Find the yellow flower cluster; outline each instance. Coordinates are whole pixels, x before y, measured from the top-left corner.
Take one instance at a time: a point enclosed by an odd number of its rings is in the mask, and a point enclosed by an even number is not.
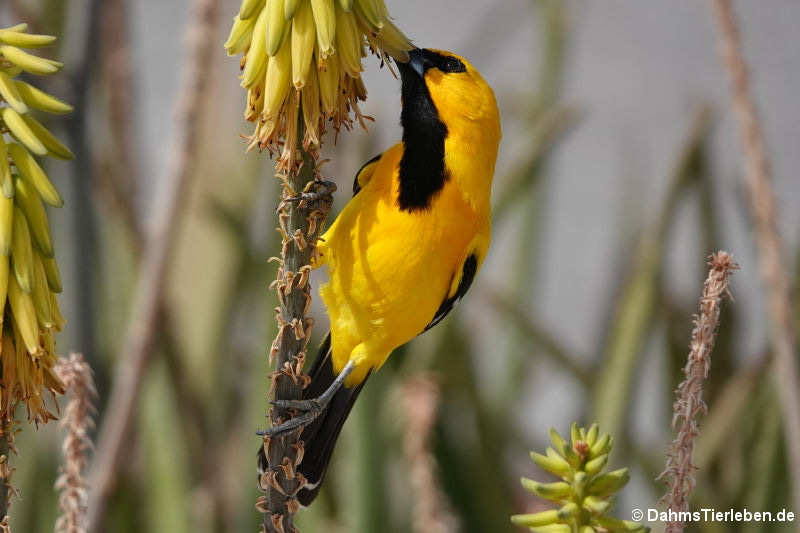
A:
[[[523,487],[541,498],[559,504],[559,508],[510,517],[513,523],[527,528],[534,533],[616,533],[631,532],[648,533],[649,528],[639,523],[617,519],[607,514],[613,505],[615,496],[629,481],[628,468],[623,468],[609,472],[605,470],[614,440],[609,433],[600,433],[598,425],[594,423],[588,430],[573,423],[570,429],[571,441],[566,441],[554,429],[550,430],[551,445],[544,455],[531,451],[531,458],[541,468],[562,480],[557,482],[543,483],[525,478],[521,480]]]
[[[70,160],[74,155],[32,116],[31,110],[60,114],[72,111],[71,106],[23,81],[15,79],[21,72],[38,75],[52,74],[61,69],[61,63],[34,55],[22,49],[43,47],[53,43],[56,37],[26,33],[27,26],[22,24],[0,30],[0,327],[2,334],[0,345],[0,361],[2,365],[0,380],[0,416],[11,418],[20,401],[27,405],[28,417],[38,423],[54,418],[44,404],[44,392],[63,393],[64,387],[52,369],[56,361],[54,333],[62,328],[63,322],[55,293],[61,292],[61,282],[54,255],[47,216],[43,203],[59,208],[64,202],[34,156],[49,156]]]
[[[272,153],[280,151],[279,169],[286,170],[293,168],[298,134],[298,119],[301,112],[304,126],[303,145],[306,149],[318,148],[327,120],[331,121],[336,132],[342,127],[350,128],[355,118],[363,125],[363,117],[358,108],[358,102],[366,99],[366,89],[361,78],[362,58],[366,56],[367,47],[387,62],[390,57],[402,61],[408,61],[407,53],[412,47],[409,41],[389,19],[384,0],[243,0],[225,47],[230,55],[243,54],[241,84],[248,92],[245,118],[256,124],[249,148],[267,149]]]

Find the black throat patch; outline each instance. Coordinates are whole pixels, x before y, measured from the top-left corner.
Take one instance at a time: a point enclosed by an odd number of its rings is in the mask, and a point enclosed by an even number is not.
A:
[[[406,66],[398,64],[402,77],[402,101],[401,124],[403,128],[403,138],[404,152],[400,162],[399,175],[400,188],[398,202],[401,210],[410,211],[424,210],[429,207],[432,199],[443,187],[448,178],[444,159],[445,155],[444,146],[448,131],[446,126],[441,120],[423,78]]]

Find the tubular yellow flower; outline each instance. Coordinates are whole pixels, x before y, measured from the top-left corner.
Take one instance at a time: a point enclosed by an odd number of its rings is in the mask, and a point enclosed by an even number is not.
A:
[[[328,121],[338,133],[341,128],[350,129],[355,121],[365,124],[357,103],[366,99],[366,90],[360,76],[362,69],[361,61],[368,48],[386,63],[391,58],[406,62],[411,43],[390,20],[383,0],[243,0],[225,46],[229,55],[243,54],[241,84],[248,92],[245,118],[256,124],[248,146],[280,154],[278,170],[289,171],[295,164],[295,144],[298,134],[296,117],[302,112],[304,131],[302,142],[305,150],[316,150],[319,146]]]
[[[26,24],[0,29],[0,359],[3,367],[0,376],[0,416],[10,418],[19,403],[26,404],[29,419],[37,423],[56,418],[48,410],[44,402],[45,393],[62,394],[65,388],[53,369],[56,362],[54,333],[64,326],[55,293],[62,291],[44,203],[57,207],[63,205],[63,200],[34,156],[48,156],[70,160],[74,155],[31,114],[33,110],[62,114],[72,110],[71,106],[25,82],[13,79],[23,71],[33,74],[49,74],[59,71],[61,63],[39,57],[21,49],[48,46],[56,37],[28,34]]]

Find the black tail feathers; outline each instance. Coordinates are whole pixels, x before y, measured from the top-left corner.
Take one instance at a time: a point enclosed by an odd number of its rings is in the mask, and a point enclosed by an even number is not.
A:
[[[337,391],[324,412],[303,430],[300,437],[304,444],[304,453],[303,458],[297,469],[308,481],[308,487],[297,494],[300,505],[308,506],[318,494],[340,432],[366,380],[353,388],[343,387]],[[331,339],[329,333],[326,337],[309,372],[311,382],[303,392],[303,399],[317,398],[332,384],[336,377],[331,356]],[[262,446],[259,451],[259,467],[264,470],[267,465]]]

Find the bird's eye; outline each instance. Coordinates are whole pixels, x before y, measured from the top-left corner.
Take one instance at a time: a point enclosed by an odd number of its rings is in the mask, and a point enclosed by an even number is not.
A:
[[[452,57],[448,57],[439,67],[443,72],[453,73],[462,72],[466,72],[466,67],[461,61],[456,58]]]

